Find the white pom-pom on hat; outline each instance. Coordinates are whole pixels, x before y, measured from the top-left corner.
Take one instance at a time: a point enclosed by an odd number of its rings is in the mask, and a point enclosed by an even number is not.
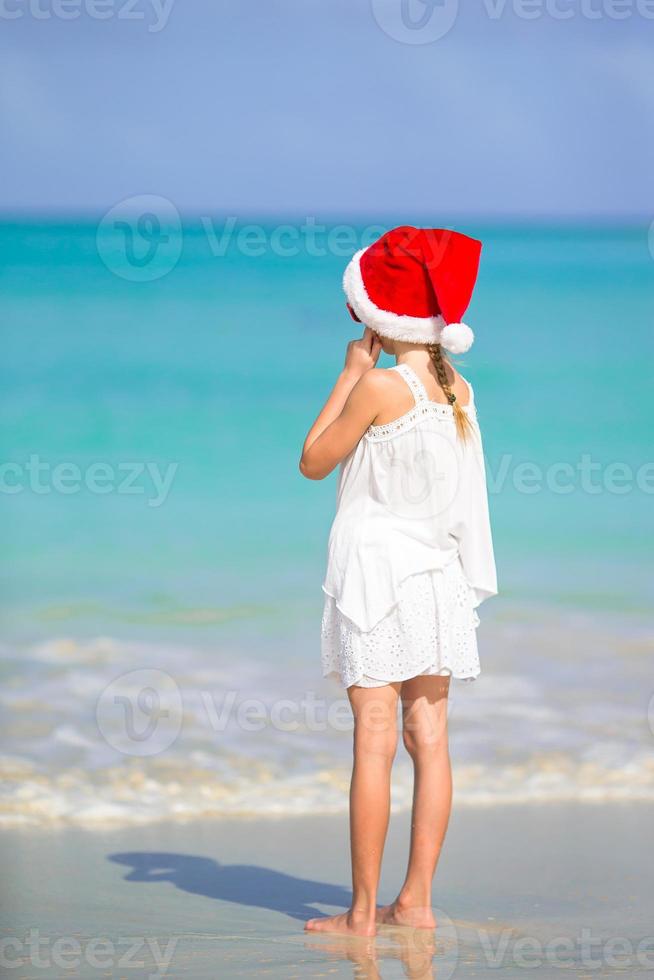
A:
[[[467,352],[471,347],[474,341],[474,334],[471,328],[464,323],[451,323],[445,326],[442,330],[439,341],[442,347],[450,353],[455,355]]]

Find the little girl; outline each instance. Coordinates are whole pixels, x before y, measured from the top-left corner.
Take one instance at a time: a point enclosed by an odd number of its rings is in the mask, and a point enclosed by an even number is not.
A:
[[[477,605],[497,592],[482,447],[471,386],[460,376],[442,352],[462,353],[471,347],[473,332],[460,320],[469,303],[477,276],[481,243],[454,231],[396,228],[353,257],[345,272],[344,287],[351,315],[366,326],[362,338],[349,343],[343,370],[305,442],[299,468],[308,479],[323,479],[340,463],[337,493],[337,513],[330,532],[321,636],[323,674],[334,676],[347,691],[354,718],[354,761],[350,792],[350,825],[353,891],[352,906],[345,914],[309,920],[307,930],[375,935],[376,922],[425,928],[435,927],[431,904],[432,881],[448,824],[451,804],[451,775],[447,737],[447,702],[450,678],[474,679],[480,672],[476,641]],[[390,808],[390,773],[396,749],[398,701],[402,710],[403,740],[415,767],[409,862],[404,882],[393,904],[378,910],[376,897]],[[381,350],[395,356],[396,364],[388,370],[374,369]]]

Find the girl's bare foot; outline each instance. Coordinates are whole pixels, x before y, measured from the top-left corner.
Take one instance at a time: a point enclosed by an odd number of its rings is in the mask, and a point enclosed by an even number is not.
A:
[[[374,914],[365,913],[348,910],[348,912],[330,917],[321,917],[308,920],[305,924],[305,931],[347,934],[366,937],[374,936],[376,932]]]
[[[431,906],[419,906],[411,905],[398,898],[391,904],[377,909],[376,920],[378,924],[408,926],[413,928],[432,929],[436,928],[436,921]]]

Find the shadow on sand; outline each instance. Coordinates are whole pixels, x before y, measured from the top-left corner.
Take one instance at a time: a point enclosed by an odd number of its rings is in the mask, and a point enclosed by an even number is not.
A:
[[[108,859],[131,869],[125,877],[125,881],[147,883],[168,882],[189,893],[283,913],[300,920],[305,920],[322,913],[311,906],[318,904],[348,908],[351,900],[351,892],[341,886],[295,877],[264,867],[221,863],[210,858],[169,852],[125,852],[108,855]]]

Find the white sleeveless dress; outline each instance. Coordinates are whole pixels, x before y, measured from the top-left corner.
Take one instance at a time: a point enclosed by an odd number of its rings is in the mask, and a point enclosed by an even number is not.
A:
[[[464,406],[471,423],[471,437],[464,442],[456,437],[453,407],[430,401],[418,376],[406,363],[389,368],[399,372],[412,390],[415,404],[408,412],[390,423],[369,427],[356,447],[341,463],[337,486],[337,512],[329,535],[327,569],[322,588],[325,598],[321,629],[322,674],[334,676],[342,686],[374,687],[424,674],[438,674],[473,680],[480,672],[476,635],[478,604],[498,592],[490,526],[482,444],[471,385],[469,406]]]

